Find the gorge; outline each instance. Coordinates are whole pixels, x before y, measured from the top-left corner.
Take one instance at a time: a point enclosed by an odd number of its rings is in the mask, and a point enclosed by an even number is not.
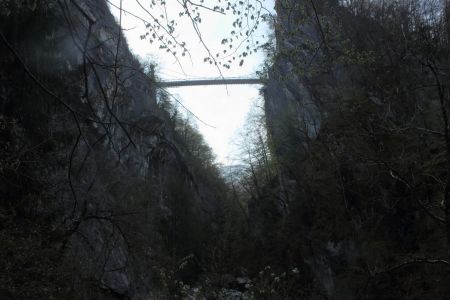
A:
[[[104,0],[58,0],[36,1],[0,0],[0,267],[0,299],[447,299],[449,294],[450,256],[450,171],[449,82],[450,9],[447,1],[276,0],[276,15],[268,18],[275,30],[274,42],[260,46],[267,56],[261,75],[263,104],[250,119],[242,143],[242,165],[224,172],[214,159],[214,155],[195,127],[181,114],[154,77],[130,51],[123,33]],[[189,13],[197,2],[180,1]]]

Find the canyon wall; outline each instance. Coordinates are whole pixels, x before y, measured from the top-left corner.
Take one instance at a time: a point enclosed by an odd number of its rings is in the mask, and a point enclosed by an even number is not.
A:
[[[1,281],[6,298],[36,299],[43,297],[91,299],[129,299],[152,294],[151,282],[168,260],[175,261],[189,254],[202,256],[194,251],[201,243],[205,243],[219,221],[220,207],[218,198],[205,184],[197,182],[198,166],[194,168],[191,154],[177,138],[169,114],[159,108],[155,81],[131,53],[121,29],[112,15],[105,1],[82,0],[84,1],[2,2],[0,27],[2,35],[0,45],[1,69],[0,110],[2,149],[1,186],[2,204],[1,223],[3,245],[8,245],[1,257],[5,266]],[[21,286],[21,276],[27,283]],[[22,266],[29,263],[28,271]]]

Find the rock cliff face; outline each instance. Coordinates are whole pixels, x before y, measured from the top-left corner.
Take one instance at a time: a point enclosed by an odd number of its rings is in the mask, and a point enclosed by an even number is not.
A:
[[[312,7],[298,1],[278,0],[275,6],[277,17],[275,26],[276,46],[276,54],[273,66],[270,70],[267,83],[264,88],[265,110],[268,132],[272,140],[275,156],[278,161],[278,172],[280,191],[280,197],[285,202],[279,206],[284,208],[285,213],[283,218],[287,218],[291,213],[289,208],[292,204],[301,182],[297,182],[296,172],[300,172],[295,164],[300,160],[305,159],[313,144],[320,132],[322,123],[333,109],[333,93],[329,87],[334,77],[333,70],[328,74],[324,74],[319,70],[315,69],[317,60],[321,60],[324,55],[322,47],[318,47],[316,51],[310,51],[322,43],[322,36]],[[312,271],[326,293],[330,296],[334,295],[335,285],[332,270],[329,263],[329,254],[326,249],[310,249],[315,255],[306,255],[302,258]]]
[[[267,126],[278,169],[277,201],[283,198],[286,213],[271,227],[284,226],[291,245],[286,246],[286,253],[292,253],[288,260],[304,263],[310,271],[320,295],[312,296],[330,299],[375,299],[381,295],[385,298],[408,294],[406,285],[398,288],[399,282],[413,281],[415,287],[422,284],[435,286],[435,292],[414,291],[417,295],[423,292],[438,296],[445,288],[439,284],[434,285],[422,276],[426,273],[432,278],[438,278],[443,270],[439,267],[431,271],[419,263],[407,271],[392,272],[394,266],[404,266],[404,261],[413,261],[418,257],[445,257],[445,248],[441,239],[422,234],[433,232],[442,234],[443,227],[429,219],[430,215],[420,207],[421,200],[415,201],[409,186],[396,175],[401,173],[412,181],[422,171],[407,169],[412,164],[406,157],[416,157],[423,150],[411,133],[396,134],[396,129],[412,122],[419,124],[436,124],[424,115],[416,119],[413,107],[423,107],[425,111],[436,105],[436,96],[429,98],[409,88],[403,88],[414,82],[417,74],[427,77],[421,70],[407,67],[408,59],[395,39],[387,44],[385,37],[395,28],[401,32],[398,15],[384,23],[367,13],[357,13],[339,5],[337,1],[301,1],[277,0],[276,4],[277,18],[275,25],[277,47],[274,62],[264,91]],[[431,145],[437,142],[436,136],[418,134]],[[252,215],[254,222],[268,221],[261,215]],[[415,196],[427,190],[417,185]],[[427,201],[431,207],[434,200],[429,197]],[[410,153],[405,156],[400,149]],[[427,245],[423,252],[420,245]],[[438,214],[443,217],[442,209]]]
[[[0,187],[2,201],[1,228],[10,228],[14,223],[29,222],[28,228],[42,233],[42,237],[36,237],[36,243],[40,245],[48,238],[55,241],[46,248],[55,252],[55,261],[63,256],[65,280],[70,282],[66,292],[81,299],[119,298],[126,299],[149,294],[151,290],[150,281],[158,254],[171,252],[164,248],[175,241],[164,241],[163,236],[174,230],[177,206],[184,210],[182,214],[193,215],[196,223],[209,222],[219,212],[216,203],[205,196],[209,192],[204,185],[196,183],[184,150],[174,139],[173,128],[166,127],[165,115],[158,108],[154,80],[148,77],[130,52],[119,27],[110,12],[105,1],[79,0],[34,2],[6,1],[0,10],[1,28],[0,54],[2,67],[0,71],[0,116],[2,124],[2,181]],[[30,295],[10,294],[16,287],[5,289],[8,297],[40,297],[39,292],[30,284]],[[17,267],[13,258],[6,269],[12,274]],[[181,189],[178,201],[169,193],[177,188]],[[190,238],[189,228],[185,228],[185,238],[194,244],[196,237]],[[14,285],[15,281],[6,275],[1,280]],[[43,221],[48,227],[39,231],[37,223]],[[68,296],[61,289],[54,292]],[[183,255],[182,250],[170,255]]]
[[[322,117],[318,102],[314,96],[311,87],[305,83],[306,74],[299,69],[301,64],[308,59],[313,59],[306,50],[300,48],[308,38],[312,43],[320,43],[320,32],[313,22],[311,15],[303,15],[300,10],[300,4],[293,1],[276,1],[277,20],[275,27],[277,55],[273,67],[270,71],[269,78],[264,90],[265,102],[265,110],[270,133],[276,139],[286,136],[289,124],[297,122],[304,125],[301,129],[305,140],[315,138],[320,128]],[[284,149],[276,149],[277,155],[283,155]],[[309,22],[299,22],[307,18]],[[281,140],[275,144],[284,144]]]
[[[273,151],[279,162],[279,180],[281,188],[280,197],[286,202],[280,206],[280,210],[289,211],[290,186],[295,185],[292,166],[294,162],[291,157],[304,157],[310,148],[310,144],[315,140],[319,133],[324,119],[334,110],[336,93],[334,87],[345,81],[346,76],[337,73],[337,68],[329,69],[325,72],[317,67],[325,56],[320,26],[318,26],[313,8],[297,1],[287,1],[275,1],[275,9],[277,13],[277,17],[275,25],[276,53],[273,65],[268,74],[268,79],[263,91],[265,102],[265,109],[267,128],[272,141]]]

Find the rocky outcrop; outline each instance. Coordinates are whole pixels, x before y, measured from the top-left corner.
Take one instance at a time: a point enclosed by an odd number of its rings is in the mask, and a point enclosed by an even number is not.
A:
[[[183,149],[173,138],[173,129],[167,128],[164,114],[158,109],[154,79],[146,75],[138,62],[131,54],[120,28],[111,14],[105,1],[82,0],[36,2],[23,4],[10,1],[0,13],[1,45],[1,117],[16,127],[6,127],[20,136],[20,141],[16,148],[29,147],[40,152],[39,169],[27,170],[34,181],[42,183],[41,188],[48,197],[48,203],[39,208],[41,214],[47,216],[55,231],[56,246],[63,254],[70,276],[72,295],[81,299],[93,298],[97,299],[106,298],[130,299],[150,294],[155,256],[164,254],[161,231],[174,213],[168,184],[177,178],[186,186],[181,197],[194,199],[189,204],[197,219],[205,222],[214,216],[217,206],[204,197],[208,190],[196,183]],[[13,202],[22,197],[23,182],[17,181],[0,185],[2,191]],[[2,136],[9,146],[18,143],[19,139],[10,134]],[[14,171],[5,167],[3,175]],[[32,163],[22,162],[24,166],[33,167]]]
[[[391,274],[392,265],[403,267],[405,261],[417,261],[416,257],[442,257],[445,246],[427,235],[422,236],[422,232],[442,232],[442,224],[430,224],[429,214],[420,207],[422,200],[412,201],[416,193],[435,191],[440,189],[432,184],[422,191],[423,185],[414,187],[402,179],[406,177],[415,183],[421,171],[410,169],[422,159],[409,161],[401,149],[406,149],[411,158],[425,151],[418,140],[427,139],[427,144],[440,143],[435,136],[418,133],[399,133],[398,128],[412,128],[412,122],[428,128],[436,124],[425,115],[437,113],[436,95],[429,97],[408,87],[420,75],[420,82],[429,75],[416,64],[418,59],[407,56],[399,37],[407,38],[404,20],[408,8],[392,4],[388,22],[384,6],[359,9],[330,0],[303,2],[299,1],[279,0],[276,4],[277,20],[275,25],[277,44],[274,63],[264,91],[267,125],[278,168],[277,200],[283,198],[289,210],[271,227],[287,225],[286,230],[293,230],[288,241],[297,241],[297,246],[287,247],[296,261],[307,265],[321,297],[332,299],[375,299],[410,295],[410,289],[402,284],[406,281],[435,286],[436,296],[443,285],[430,283],[429,278],[439,278],[442,268],[426,269],[419,262],[410,269]],[[420,30],[411,25],[411,40],[421,46]],[[415,51],[427,58],[429,54],[419,46]],[[433,245],[433,250],[421,251],[419,245]],[[259,223],[268,219],[261,215],[251,216]],[[414,111],[419,108],[428,111],[419,117]],[[417,295],[429,292],[418,288]],[[438,174],[441,167],[432,168]],[[396,38],[389,34],[395,29]],[[387,287],[382,292],[380,286]]]
[[[269,135],[273,145],[275,157],[278,162],[279,199],[283,199],[283,203],[279,205],[279,210],[284,212],[282,217],[287,219],[290,212],[290,207],[295,196],[297,187],[302,184],[297,182],[294,173],[298,172],[294,163],[307,155],[310,146],[319,134],[323,120],[332,108],[331,103],[325,101],[324,92],[331,77],[322,75],[320,79],[315,76],[315,67],[314,60],[319,59],[323,56],[322,39],[320,30],[311,7],[297,1],[281,0],[276,2],[277,19],[275,24],[276,50],[274,63],[268,74],[268,79],[263,91],[264,93],[266,121]],[[309,267],[328,296],[333,295],[335,288],[333,272],[330,266],[328,253],[321,249],[315,249],[315,255],[302,254],[304,261]],[[315,52],[311,52],[311,47],[318,47]],[[314,80],[322,83],[319,85],[313,85]],[[328,99],[332,95],[325,95]]]

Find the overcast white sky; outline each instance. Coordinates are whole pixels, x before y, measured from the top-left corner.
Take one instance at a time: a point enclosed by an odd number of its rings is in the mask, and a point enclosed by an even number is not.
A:
[[[191,111],[203,121],[215,127],[211,128],[197,121],[198,128],[217,156],[217,161],[225,165],[234,164],[233,153],[235,145],[231,142],[239,129],[244,123],[251,104],[259,97],[259,85],[231,85],[226,88],[225,86],[204,86],[171,88],[167,90],[179,99]],[[215,67],[202,61],[207,54],[187,18],[179,18],[180,6],[176,0],[165,0],[168,14],[176,17],[178,24],[175,34],[182,40],[186,42],[192,58],[178,56],[183,69],[173,56],[159,49],[159,45],[155,43],[151,44],[148,39],[141,40],[140,36],[146,32],[143,22],[126,13],[122,15],[122,26],[125,30],[127,40],[132,52],[144,58],[148,57],[155,61],[158,65],[156,69],[157,75],[164,80],[182,79],[200,77],[217,77],[221,75]],[[223,16],[219,14],[202,10],[202,21],[200,28],[203,40],[214,54],[222,50],[221,40],[229,35],[235,17],[228,15]],[[261,51],[256,54],[249,56],[241,67],[236,63],[229,69],[222,69],[223,75],[227,77],[253,77],[265,58]],[[135,0],[123,0],[123,9],[146,19],[150,19]],[[269,30],[266,24],[262,24],[254,35],[254,39],[259,39],[262,44],[268,35]],[[263,0],[265,8],[273,11],[274,0]],[[217,0],[206,0],[203,4],[213,7]],[[157,8],[150,11],[156,15],[164,13]],[[151,0],[140,0],[140,3],[147,7]],[[110,6],[114,15],[118,17],[118,9]],[[110,0],[114,4],[119,5],[120,0]]]

